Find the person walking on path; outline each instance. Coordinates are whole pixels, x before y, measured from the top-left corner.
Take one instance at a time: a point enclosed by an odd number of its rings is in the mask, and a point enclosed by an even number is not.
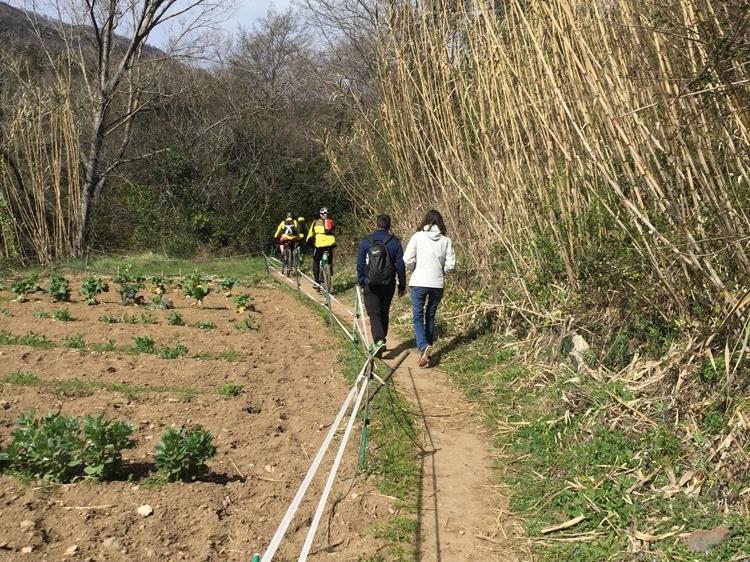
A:
[[[363,291],[364,304],[370,320],[372,337],[375,347],[386,342],[389,325],[389,310],[398,284],[398,297],[404,296],[406,284],[406,274],[401,241],[390,232],[391,218],[387,215],[378,215],[376,223],[376,230],[361,240],[357,257],[357,271],[359,284]],[[384,349],[384,345],[380,350],[380,354]]]
[[[404,255],[404,261],[407,269],[412,272],[409,283],[411,294],[413,323],[417,347],[420,352],[419,367],[428,367],[434,341],[435,319],[437,308],[443,296],[445,274],[454,269],[456,261],[451,240],[446,236],[447,231],[441,214],[435,210],[430,210],[408,243]]]

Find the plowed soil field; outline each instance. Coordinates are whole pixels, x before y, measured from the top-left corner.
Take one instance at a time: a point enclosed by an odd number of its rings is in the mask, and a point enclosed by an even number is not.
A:
[[[0,560],[122,560],[249,561],[252,552],[261,552],[275,530],[348,390],[336,361],[338,349],[322,321],[286,292],[268,286],[234,291],[251,293],[256,311],[251,313],[255,328],[244,333],[234,328],[247,314],[238,315],[231,300],[220,294],[210,294],[199,309],[174,288],[167,292],[187,325],[174,327],[166,322],[171,311],[121,305],[116,291],[104,295],[100,306],[88,306],[81,300],[74,281],[73,303],[53,303],[39,293],[26,303],[12,302],[9,291],[0,292],[0,325],[6,343],[0,347],[0,448],[8,444],[17,418],[28,409],[41,414],[60,411],[68,415],[98,415],[131,421],[136,427],[137,448],[124,451],[123,479],[104,483],[83,479],[59,486],[42,481],[24,482],[12,475],[0,475]],[[356,454],[351,450],[331,499],[338,499],[334,518],[324,517],[314,549],[325,553],[312,557],[349,562],[376,554],[383,545],[370,531],[395,511],[392,500],[374,492],[375,484],[356,472]],[[209,463],[209,475],[196,483],[159,483],[155,477],[153,450],[166,427],[199,424],[212,433],[219,453]],[[326,475],[324,469],[313,485],[276,560],[296,559]],[[18,345],[7,339],[33,332],[51,342],[45,346]],[[153,338],[157,353],[134,352],[134,336]],[[99,317],[141,317],[152,324],[104,323]],[[188,351],[176,359],[159,357],[159,350],[183,345]],[[240,396],[227,397],[218,392],[226,382],[244,386]],[[52,313],[67,307],[72,321],[52,320]],[[147,504],[154,512],[145,518],[136,511]],[[216,328],[196,328],[199,322],[212,322]],[[12,383],[12,373],[31,373]]]

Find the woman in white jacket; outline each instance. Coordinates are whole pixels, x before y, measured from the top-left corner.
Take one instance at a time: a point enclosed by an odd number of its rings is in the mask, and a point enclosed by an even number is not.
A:
[[[413,323],[416,341],[420,354],[419,366],[423,368],[428,367],[433,344],[436,311],[444,293],[444,274],[455,268],[455,256],[450,238],[446,236],[447,231],[441,214],[435,210],[431,210],[427,214],[414,235],[410,239],[404,253],[404,260],[407,270],[413,271],[409,282],[413,312]]]

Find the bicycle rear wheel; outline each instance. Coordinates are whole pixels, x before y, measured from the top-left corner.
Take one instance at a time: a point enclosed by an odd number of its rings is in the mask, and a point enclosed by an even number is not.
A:
[[[326,292],[330,293],[332,292],[331,277],[331,269],[330,264],[326,259],[321,265],[321,280],[322,284],[325,288]]]
[[[292,252],[288,244],[285,247],[283,259],[283,266],[282,271],[284,275],[288,276],[291,274],[292,266]]]

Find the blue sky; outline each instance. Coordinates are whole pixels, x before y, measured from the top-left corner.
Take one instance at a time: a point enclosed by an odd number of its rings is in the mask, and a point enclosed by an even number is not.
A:
[[[220,24],[222,28],[229,32],[234,32],[240,27],[251,28],[254,23],[268,14],[270,8],[277,12],[285,12],[290,6],[293,0],[234,0],[234,7],[228,14],[227,20]],[[11,0],[5,0],[9,5],[24,9],[32,9],[35,3],[39,11],[46,12],[43,5],[55,2],[53,0]],[[157,28],[149,43],[160,47],[166,39],[165,30]]]

